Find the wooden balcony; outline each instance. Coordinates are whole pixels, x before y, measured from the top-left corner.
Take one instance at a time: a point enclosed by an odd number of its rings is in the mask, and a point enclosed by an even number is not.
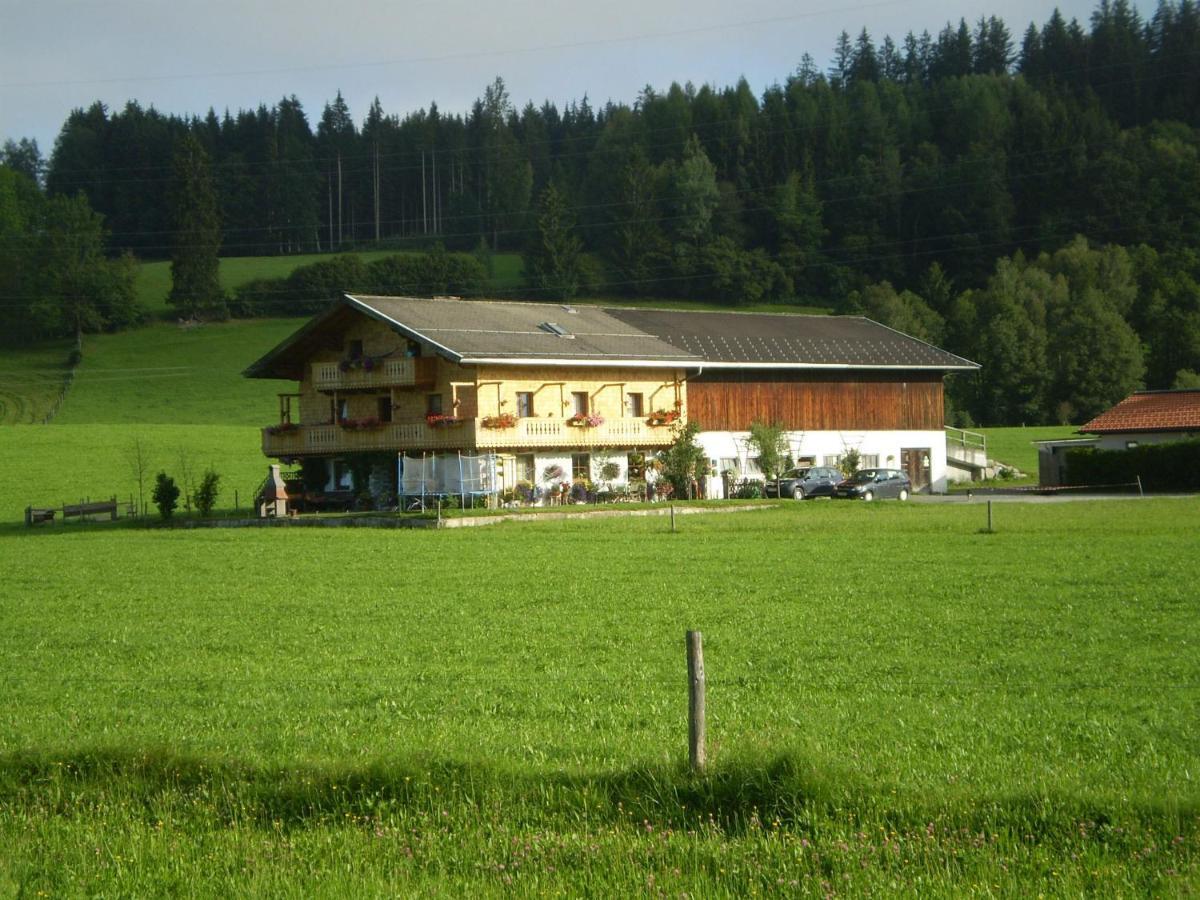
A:
[[[482,427],[480,419],[464,419],[460,425],[432,427],[424,422],[391,423],[363,430],[327,424],[298,426],[289,430],[272,433],[270,429],[263,429],[262,445],[264,454],[270,457],[286,457],[374,451],[479,449],[513,451],[544,449],[588,450],[594,448],[649,448],[669,446],[673,439],[673,431],[669,427],[649,426],[643,418],[610,420],[591,428],[568,426],[565,419],[531,418],[518,420],[515,428],[491,429]]]
[[[437,359],[431,358],[400,358],[380,360],[369,371],[360,365],[343,371],[339,362],[320,362],[311,364],[311,377],[314,388],[319,391],[379,390],[397,386],[414,386],[429,385],[434,382]]]

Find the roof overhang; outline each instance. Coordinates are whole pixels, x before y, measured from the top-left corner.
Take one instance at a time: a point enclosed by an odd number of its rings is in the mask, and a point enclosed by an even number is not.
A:
[[[827,364],[811,363],[706,361],[695,358],[668,360],[624,359],[608,358],[553,358],[461,357],[462,365],[565,366],[601,366],[716,369],[797,370],[914,371],[974,371],[979,366],[860,365],[831,363]]]

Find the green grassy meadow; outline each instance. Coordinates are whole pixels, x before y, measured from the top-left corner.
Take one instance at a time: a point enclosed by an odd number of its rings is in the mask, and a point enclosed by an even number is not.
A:
[[[990,536],[975,505],[784,503],[764,512],[687,517],[673,536],[662,519],[535,522],[433,532],[0,528],[8,590],[0,623],[0,892],[21,894],[572,895],[1186,895],[1200,888],[1200,659],[1196,654],[1199,504],[1168,499],[1002,506]],[[685,628],[705,632],[711,771],[702,778],[686,773]]]
[[[278,419],[277,393],[295,390],[295,383],[242,378],[241,371],[303,325],[303,319],[263,319],[204,324],[190,329],[165,322],[134,331],[87,337],[83,362],[78,367],[74,385],[54,422],[64,424],[168,423],[179,424],[266,425]]]
[[[774,503],[754,512],[682,517],[675,535],[661,517],[523,522],[441,531],[346,529],[169,529],[151,523],[19,525],[24,507],[137,494],[129,453],[140,442],[150,472],[212,467],[223,476],[219,509],[245,499],[266,474],[258,428],[276,416],[276,393],[293,385],[243,379],[240,372],[302,323],[285,318],[179,328],[166,322],[125,334],[88,336],[72,388],[53,425],[11,424],[39,421],[63,383],[68,342],[0,355],[0,607],[0,897],[80,895],[305,896],[861,896],[1193,895],[1200,890],[1200,665],[1197,653],[1200,507],[1195,498],[998,505],[992,535],[977,504]],[[686,628],[705,632],[711,769],[702,777],[686,771]],[[1035,439],[1070,435],[1071,428],[986,429],[993,457],[1036,472]]]
[[[1039,426],[1025,427],[1010,427],[982,428],[976,429],[986,435],[989,457],[996,460],[1017,468],[1027,475],[1032,476],[1032,481],[1036,484],[1038,469],[1037,448],[1033,445],[1033,441],[1064,439],[1076,437],[1077,426]]]

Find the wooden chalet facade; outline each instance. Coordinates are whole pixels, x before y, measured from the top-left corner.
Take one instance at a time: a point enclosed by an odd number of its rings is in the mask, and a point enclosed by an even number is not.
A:
[[[368,470],[371,493],[406,492],[403,459],[467,457],[472,468],[487,460],[483,491],[499,490],[523,480],[538,484],[558,468],[564,480],[597,479],[597,467],[615,461],[620,483],[638,475],[634,461],[673,442],[675,422],[697,421],[714,471],[752,477],[755,467],[744,442],[751,421],[781,422],[788,430],[795,459],[827,464],[853,447],[875,465],[906,465],[918,486],[944,487],[943,378],[950,371],[975,369],[975,364],[863,318],[637,310],[532,303],[345,296],[248,369],[246,376],[292,380],[299,388],[280,395],[280,421],[263,431],[263,453],[289,462],[322,460],[328,489],[350,489],[351,472]],[[719,495],[721,479],[715,477],[707,492]]]

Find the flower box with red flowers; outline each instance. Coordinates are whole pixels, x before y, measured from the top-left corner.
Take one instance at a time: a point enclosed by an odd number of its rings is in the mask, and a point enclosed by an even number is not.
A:
[[[505,412],[494,416],[489,416],[483,417],[480,424],[483,428],[496,430],[514,428],[517,423],[517,417],[512,413]]]
[[[437,428],[444,428],[461,426],[465,420],[455,415],[437,414],[430,414],[425,417],[426,424],[430,427]]]
[[[347,430],[355,430],[359,431],[374,430],[382,427],[383,423],[378,417],[367,417],[358,419],[348,418],[342,418],[338,420],[339,426]]]
[[[270,426],[264,430],[269,435],[277,435],[295,432],[299,430],[300,425],[289,422],[285,422]]]
[[[661,426],[671,424],[679,419],[680,415],[679,410],[666,410],[660,409],[651,413],[647,419],[647,423],[652,426]]]

